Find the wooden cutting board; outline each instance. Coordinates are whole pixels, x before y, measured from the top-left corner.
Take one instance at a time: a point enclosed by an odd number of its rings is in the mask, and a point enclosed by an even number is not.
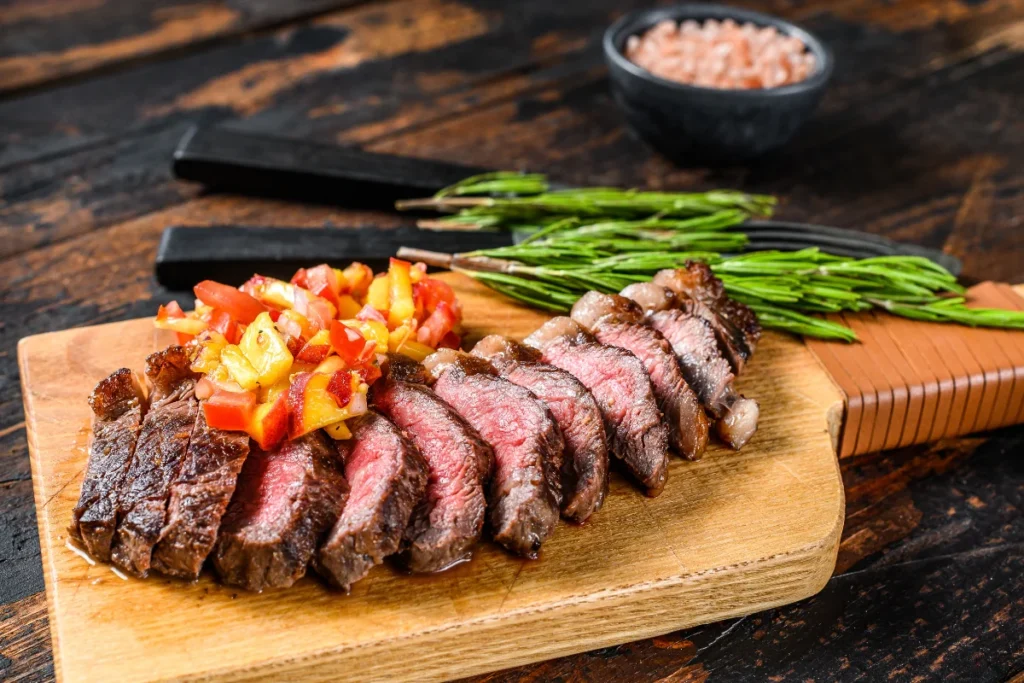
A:
[[[86,463],[91,414],[85,399],[97,381],[122,365],[141,370],[144,357],[161,343],[147,319],[31,336],[18,344],[27,426],[56,671],[64,681],[246,680],[266,677],[291,680],[438,680],[480,673],[648,637],[699,624],[755,612],[808,597],[823,587],[834,567],[844,515],[844,494],[833,446],[842,412],[841,395],[802,342],[768,332],[739,386],[762,404],[761,428],[749,445],[738,453],[714,446],[700,463],[673,460],[665,493],[648,499],[624,479],[614,475],[606,505],[583,527],[562,523],[535,562],[518,559],[485,542],[471,561],[439,575],[407,576],[387,566],[376,568],[347,595],[332,592],[309,576],[290,589],[255,595],[219,585],[207,574],[193,585],[153,575],[149,580],[121,579],[105,564],[90,565],[67,546],[67,526]],[[445,275],[464,304],[469,343],[490,332],[522,338],[545,320],[545,315],[516,305],[460,276]]]

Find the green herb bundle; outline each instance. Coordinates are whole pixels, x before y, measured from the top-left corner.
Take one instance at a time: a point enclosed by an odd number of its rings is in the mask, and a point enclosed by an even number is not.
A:
[[[729,295],[753,308],[765,327],[812,337],[855,341],[854,331],[819,314],[882,309],[907,318],[979,326],[1024,329],[1024,311],[968,308],[956,278],[942,267],[920,256],[894,256],[859,259],[836,256],[812,248],[794,252],[758,251],[723,256],[741,250],[747,241],[741,225],[749,216],[771,214],[774,198],[729,191],[681,194],[600,188],[550,191],[544,176],[499,173],[467,179],[430,199],[401,202],[399,208],[431,208],[452,215],[430,223],[431,227],[469,226],[529,231],[529,236],[516,245],[452,256],[408,249],[407,256],[464,272],[507,296],[549,311],[564,312],[587,290],[617,292],[629,284],[650,279],[658,270],[683,266],[688,259],[706,262],[723,282]]]

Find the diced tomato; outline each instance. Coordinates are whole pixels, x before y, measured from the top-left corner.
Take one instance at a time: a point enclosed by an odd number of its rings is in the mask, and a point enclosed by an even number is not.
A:
[[[343,408],[348,405],[352,397],[352,381],[350,372],[343,370],[334,373],[327,387],[327,391],[334,399],[338,406]]]
[[[307,270],[304,268],[299,268],[290,280],[291,284],[293,284],[303,288],[308,288],[307,283]]]
[[[448,348],[458,350],[461,348],[461,337],[452,331],[448,331],[442,338],[439,343],[438,348]]]
[[[357,369],[357,372],[367,385],[371,385],[382,376],[382,372],[379,366],[375,363],[373,364],[369,364]]]
[[[268,312],[270,316],[272,321],[276,323],[282,315],[282,312],[274,309],[269,309]]]
[[[413,297],[421,301],[425,311],[431,313],[435,310],[439,302],[444,301],[457,310],[456,305],[456,297],[454,292],[448,284],[438,279],[427,277],[413,285]]]
[[[238,324],[228,313],[214,308],[210,316],[209,325],[211,329],[215,330],[224,336],[228,343],[237,344],[241,337],[241,332]]]
[[[305,271],[306,289],[316,295],[324,298],[336,305],[341,286],[339,279],[336,272],[332,268],[325,264],[321,264]]]
[[[456,315],[451,305],[442,300],[438,302],[434,311],[422,322],[417,331],[417,341],[437,349],[442,338],[453,328],[457,321]]]
[[[313,363],[321,363],[329,354],[331,350],[331,345],[315,344],[307,342],[295,356],[295,359],[300,362]]]
[[[160,305],[156,318],[159,321],[184,318],[185,315],[179,304],[175,301],[171,301],[166,306]]]
[[[356,319],[362,321],[375,321],[386,324],[387,320],[381,313],[370,304],[366,304],[355,316]]]
[[[244,431],[248,428],[256,402],[256,395],[251,392],[238,392],[216,391],[203,405],[204,414],[208,425],[212,428],[230,431]]]
[[[223,311],[239,322],[250,323],[267,308],[252,296],[233,287],[212,281],[207,280],[201,282],[194,287],[196,297],[206,304]]]
[[[330,336],[332,348],[349,367],[359,365],[368,341],[356,330],[345,325],[339,321],[332,321],[330,325]],[[374,342],[374,351],[377,344]]]

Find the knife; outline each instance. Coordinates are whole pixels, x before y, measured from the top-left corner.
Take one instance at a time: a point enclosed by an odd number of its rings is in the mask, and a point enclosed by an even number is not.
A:
[[[460,230],[438,231],[407,227],[384,229],[371,227],[355,228],[297,228],[233,226],[196,227],[172,226],[164,230],[157,254],[155,272],[159,283],[171,290],[186,290],[205,278],[239,285],[255,273],[287,279],[299,268],[325,262],[337,264],[359,261],[376,270],[386,270],[389,259],[402,247],[447,253],[457,253],[510,246],[525,237],[525,233],[504,231]],[[747,233],[751,239],[745,250],[776,249],[790,251],[818,245],[832,253],[859,258],[892,255],[922,255],[939,263],[955,274],[959,274],[960,262],[953,257],[934,250],[899,243],[880,237],[843,229],[759,220],[733,228]]]

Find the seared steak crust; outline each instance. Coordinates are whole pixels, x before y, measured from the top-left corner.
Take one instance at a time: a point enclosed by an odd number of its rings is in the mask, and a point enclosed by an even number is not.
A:
[[[529,391],[493,374],[494,370],[483,360],[463,355],[446,365],[434,387],[435,392],[473,426],[494,449],[496,467],[489,495],[489,522],[495,540],[510,550],[526,557],[535,558],[542,543],[553,532],[559,516],[561,456],[564,449],[563,439],[548,409]],[[431,365],[429,357],[425,363],[429,369]]]
[[[353,435],[351,439],[337,442],[338,451],[345,468],[345,475],[350,487],[348,499],[340,516],[317,553],[314,565],[319,573],[335,586],[347,590],[351,584],[365,576],[372,568],[397,551],[413,510],[423,497],[427,481],[427,468],[422,456],[405,434],[383,416],[371,411],[348,423]]]
[[[98,383],[88,400],[95,414],[87,468],[69,531],[91,556],[102,561],[110,561],[111,545],[116,527],[119,492],[131,462],[141,429],[146,403],[145,395],[137,378],[129,369],[122,368]]]
[[[611,450],[653,497],[660,494],[666,482],[668,465],[668,432],[657,404],[649,376],[639,359],[624,349],[600,344],[569,318],[554,318],[527,339],[526,343],[541,349],[543,361],[560,368],[575,376],[592,394],[596,400],[609,433]]]
[[[172,346],[147,358],[146,376],[153,385],[151,407],[144,420],[132,461],[125,478],[119,500],[118,527],[112,550],[112,562],[125,571],[136,576],[146,576],[150,568],[153,549],[164,526],[171,487],[178,477],[198,414],[198,403],[194,396],[195,375],[190,371],[188,357],[180,346]]]
[[[484,485],[489,478],[494,458],[492,449],[462,417],[424,385],[390,380],[375,387],[374,406],[406,432],[426,461],[428,475],[425,494],[414,510],[404,536],[404,546],[399,559],[409,570],[417,572],[436,572],[467,559],[482,533],[486,512]]]
[[[234,496],[223,519],[213,555],[214,566],[224,583],[259,592],[266,588],[288,587],[304,575],[320,538],[336,521],[344,505],[349,490],[336,454],[320,431],[316,431],[286,442],[276,450],[268,452],[254,447],[243,467]]]
[[[202,565],[214,546],[221,520],[234,492],[238,476],[249,453],[249,436],[242,432],[230,432],[209,428],[203,411],[199,409],[195,426],[179,474],[171,486],[165,525],[152,554],[152,567],[161,573],[193,580],[198,578]]]
[[[608,449],[604,425],[597,402],[587,389],[572,375],[556,367],[536,361],[514,359],[539,358],[540,354],[535,350],[507,339],[493,335],[479,341],[472,351],[474,355],[490,360],[504,378],[529,390],[548,406],[562,433],[565,444],[565,454],[562,470],[562,515],[577,522],[583,522],[602,505],[607,489]]]

